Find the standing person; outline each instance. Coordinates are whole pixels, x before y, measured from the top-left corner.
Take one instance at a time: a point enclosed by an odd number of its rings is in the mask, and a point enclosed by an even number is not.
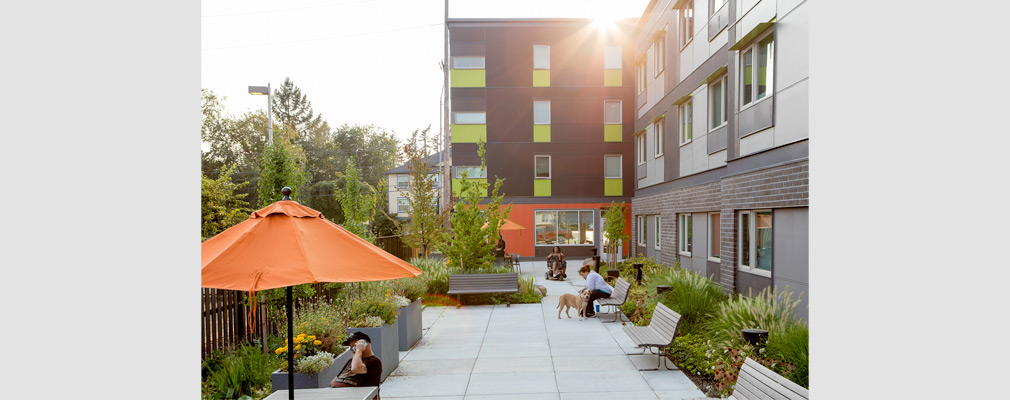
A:
[[[331,381],[330,387],[379,386],[382,369],[381,361],[372,352],[369,335],[359,331],[354,333],[342,344],[350,347],[354,353],[351,360],[347,362],[341,373]]]
[[[595,299],[600,298],[609,298],[615,289],[606,283],[603,278],[588,265],[583,265],[579,271],[580,276],[586,280],[586,285],[585,290],[590,291],[590,296],[587,302],[584,315],[587,317],[595,317],[595,313],[593,304]]]
[[[496,264],[500,264],[504,262],[505,251],[506,243],[503,238],[501,234],[499,234],[499,238],[497,242],[494,250],[494,254],[496,259]]]
[[[548,257],[548,264],[551,268],[553,272],[553,276],[559,279],[566,278],[566,262],[564,259],[564,255],[559,246],[554,246],[551,253]]]

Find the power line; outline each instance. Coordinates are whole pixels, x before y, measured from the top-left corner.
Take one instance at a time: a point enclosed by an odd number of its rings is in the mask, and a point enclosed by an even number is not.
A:
[[[364,36],[392,32],[429,27],[436,26],[441,26],[444,24],[440,22],[439,23],[409,27],[381,31],[360,33],[356,34],[342,35],[327,37],[309,39],[293,41],[262,44],[246,45],[212,48],[202,49],[202,51],[208,51],[228,49],[243,48],[270,46],[292,44],[326,40],[351,37]]]
[[[210,18],[230,16],[244,15],[268,13],[275,13],[308,9],[332,7],[368,3],[374,2],[377,0],[367,0],[363,1],[345,3],[327,4],[311,6],[283,9],[274,10],[256,11],[221,14],[219,14],[202,16],[202,18]]]

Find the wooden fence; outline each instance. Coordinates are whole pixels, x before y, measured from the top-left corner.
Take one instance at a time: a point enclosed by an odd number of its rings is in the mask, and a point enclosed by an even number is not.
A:
[[[249,307],[246,303],[247,292],[228,290],[203,288],[201,301],[202,321],[201,329],[202,341],[202,356],[206,357],[216,351],[225,351],[241,344],[252,343],[254,339],[259,339],[265,343],[265,334],[278,332],[279,327],[267,318],[268,307],[261,303],[257,303],[257,310],[252,324],[254,329],[250,332],[248,323],[249,313]],[[313,287],[316,291],[315,299],[333,300],[340,290],[336,288],[327,289],[321,284],[314,284]],[[301,306],[299,301],[295,306],[296,310]]]
[[[376,238],[376,245],[402,260],[409,261],[410,258],[418,256],[420,253],[420,249],[414,249],[404,244],[400,236],[384,236]]]

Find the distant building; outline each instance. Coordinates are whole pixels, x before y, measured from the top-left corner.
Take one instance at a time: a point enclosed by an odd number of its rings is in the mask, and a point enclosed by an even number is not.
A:
[[[631,34],[636,20],[623,20],[604,30],[587,19],[449,19],[450,118],[452,190],[457,194],[463,170],[472,179],[493,182],[495,177],[503,178],[504,202],[513,205],[509,219],[527,228],[521,232],[504,232],[508,251],[525,256],[545,257],[556,244],[573,260],[591,256],[595,248],[602,256],[602,210],[612,202],[628,204],[635,188],[632,132],[635,123],[633,52]],[[477,141],[485,141],[487,173],[481,175]],[[630,218],[625,220],[630,234]]]
[[[387,214],[399,220],[409,219],[410,214],[409,205],[406,193],[409,186],[410,178],[410,173],[408,165],[404,164],[385,172],[387,176],[388,206]],[[431,173],[436,178],[434,190],[437,199],[441,185],[441,179],[438,169],[443,161],[440,157],[440,153],[433,153],[426,158],[425,162],[432,168]]]

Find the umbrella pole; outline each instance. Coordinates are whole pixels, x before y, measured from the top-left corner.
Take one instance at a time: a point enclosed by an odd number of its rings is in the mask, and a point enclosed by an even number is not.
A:
[[[294,400],[294,368],[293,331],[293,319],[292,286],[288,286],[286,289],[287,311],[287,333],[288,343],[286,347],[288,347],[287,355],[288,361],[288,375],[287,373],[289,400]]]

